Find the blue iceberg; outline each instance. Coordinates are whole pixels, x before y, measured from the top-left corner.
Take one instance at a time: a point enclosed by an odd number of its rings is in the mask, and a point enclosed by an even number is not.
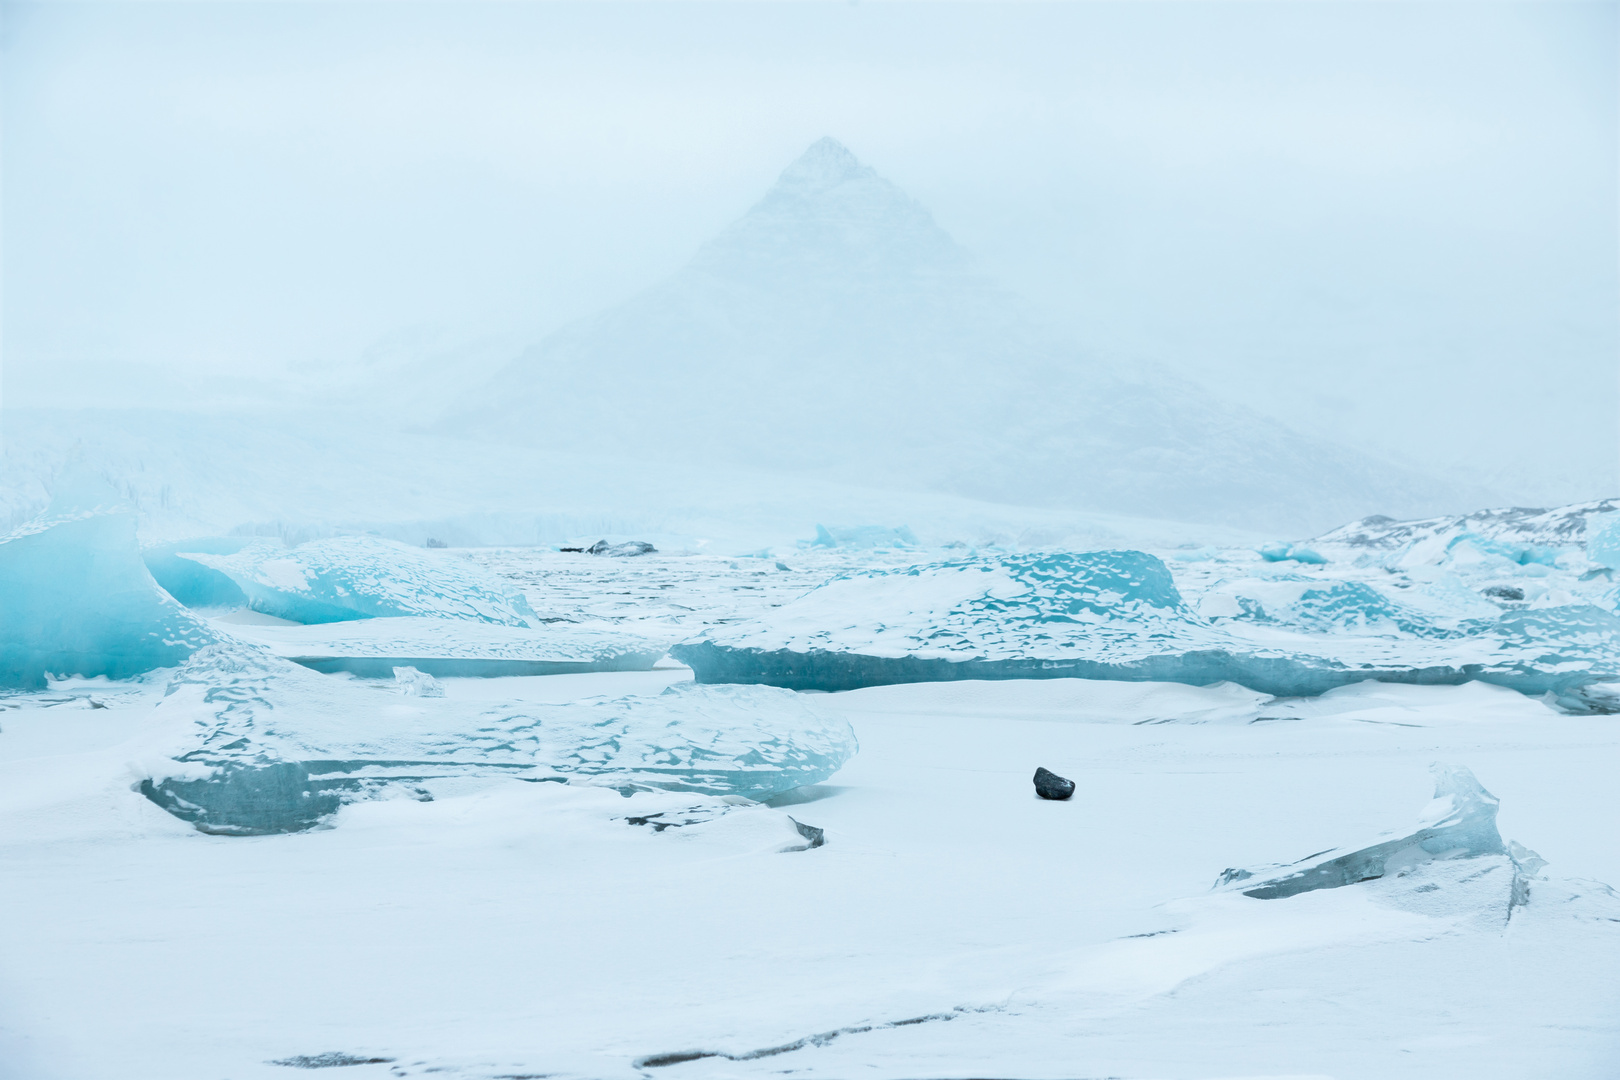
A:
[[[180,553],[234,555],[254,542],[249,537],[206,537],[151,545],[142,549],[142,558],[157,583],[176,600],[189,608],[238,608],[247,605],[247,596],[229,575],[204,565]]]
[[[30,689],[45,687],[48,675],[106,676],[117,680],[184,663],[193,652],[219,639],[212,629],[162,591],[144,565],[136,537],[136,516],[114,498],[84,484],[63,486],[46,513],[0,539],[0,686]]]
[[[346,803],[398,791],[426,799],[440,783],[499,778],[589,782],[622,791],[661,790],[762,799],[828,778],[858,750],[848,721],[817,709],[788,691],[765,687],[679,684],[659,694],[557,704],[466,702],[420,694],[424,682],[409,673],[395,685],[415,684],[418,693],[382,693],[373,687],[323,676],[243,643],[226,643],[199,651],[177,673],[155,713],[141,790],[153,802],[205,832],[244,835],[297,831],[320,824]]]
[[[1620,677],[1620,619],[1593,605],[1577,604],[1503,613],[1499,618],[1445,617],[1396,600],[1366,583],[1327,578],[1288,581],[1289,600],[1269,612],[1254,603],[1233,605],[1237,618],[1204,618],[1183,598],[1167,565],[1139,550],[986,556],[842,576],[754,621],[714,628],[701,638],[674,646],[671,655],[692,667],[699,682],[764,683],[796,689],[841,690],[894,683],[967,679],[1071,677],[1206,684],[1228,681],[1278,696],[1312,695],[1366,679],[1425,684],[1450,684],[1479,679],[1538,695],[1551,692],[1578,705],[1579,688]]]
[[[227,576],[241,590],[253,610],[303,624],[329,623],[378,617],[425,616],[473,620],[510,626],[535,626],[539,620],[520,593],[466,560],[444,552],[431,552],[371,536],[341,536],[310,541],[289,549],[268,540],[259,540],[232,554],[178,551],[176,555]]]

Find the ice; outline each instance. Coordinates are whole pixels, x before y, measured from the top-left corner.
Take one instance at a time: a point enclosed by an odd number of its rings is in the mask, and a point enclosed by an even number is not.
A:
[[[1509,854],[1495,824],[1499,801],[1479,784],[1472,772],[1462,766],[1434,766],[1435,798],[1421,813],[1415,833],[1318,861],[1325,852],[1310,857],[1308,865],[1267,876],[1264,881],[1241,888],[1245,895],[1261,899],[1278,899],[1320,889],[1336,888],[1391,875],[1403,875],[1428,862]],[[1256,876],[1249,871],[1227,870],[1221,882],[1248,881]],[[1527,859],[1535,855],[1521,848]]]
[[[1593,562],[1612,569],[1620,569],[1620,512],[1613,512],[1589,518],[1586,545],[1587,556]]]
[[[1307,564],[1324,564],[1328,560],[1313,549],[1302,545],[1279,542],[1271,542],[1259,548],[1258,553],[1268,562],[1294,561]]]
[[[617,630],[585,627],[562,621],[550,622],[540,629],[459,620],[449,627],[442,618],[413,616],[303,625],[228,625],[230,634],[263,645],[282,657],[323,673],[346,672],[363,677],[388,678],[396,666],[411,666],[436,677],[485,677],[570,674],[599,671],[646,671],[665,655],[667,639],[657,640]]]
[[[142,549],[142,558],[157,583],[176,600],[190,608],[237,608],[247,604],[247,596],[229,575],[183,556],[181,552],[217,555],[235,555],[254,541],[246,537],[208,537],[150,545]]]
[[[134,512],[87,480],[62,485],[46,513],[0,539],[0,685],[33,689],[46,687],[48,674],[122,679],[181,663],[196,650],[218,639],[210,628],[163,592],[143,564],[136,536],[137,520]]]
[[[575,779],[628,791],[661,790],[762,799],[831,777],[857,750],[848,721],[813,708],[791,692],[771,688],[678,684],[657,695],[588,699],[560,706],[519,702],[463,702],[452,698],[378,693],[374,687],[323,676],[241,643],[228,643],[201,650],[175,676],[148,727],[141,790],[150,800],[207,832],[244,835],[296,831],[318,824],[349,802],[397,792],[428,799],[437,784],[509,778],[536,781]]]
[[[424,615],[480,621],[510,626],[533,626],[537,621],[525,598],[468,561],[443,552],[429,552],[377,537],[352,535],[313,540],[288,549],[272,541],[258,541],[231,555],[178,551],[179,556],[225,574],[242,590],[254,610],[304,624],[328,623],[376,617]]]
[[[1442,577],[1431,588],[1410,583],[1401,603],[1366,582],[1325,577],[1246,578],[1186,603],[1165,563],[1143,551],[994,555],[846,575],[754,620],[715,628],[670,650],[704,682],[759,682],[799,689],[842,690],[890,683],[966,679],[1071,677],[1182,682],[1201,686],[1225,680],[1278,696],[1309,695],[1367,679],[1424,684],[1459,683],[1478,679],[1530,693],[1567,697],[1589,683],[1612,681],[1620,671],[1620,619],[1592,604],[1567,603],[1501,613],[1481,597],[1466,592],[1466,603],[1451,596],[1453,585]]]
[[[852,548],[856,549],[917,547],[919,542],[909,527],[864,526],[840,528],[831,528],[818,524],[816,528],[816,537],[808,546],[818,548]]]
[[[412,666],[399,666],[393,668],[395,684],[402,696],[431,697],[437,698],[445,696],[445,689],[438,680]]]

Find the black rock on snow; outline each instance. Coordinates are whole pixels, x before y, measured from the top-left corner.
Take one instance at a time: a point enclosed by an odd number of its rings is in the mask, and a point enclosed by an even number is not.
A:
[[[1053,773],[1041,766],[1034,774],[1034,783],[1037,795],[1043,799],[1056,800],[1065,800],[1071,797],[1075,789],[1074,782]]]

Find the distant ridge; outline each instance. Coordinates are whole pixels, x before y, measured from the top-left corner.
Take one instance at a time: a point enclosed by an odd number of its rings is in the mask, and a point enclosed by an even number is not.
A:
[[[677,274],[613,308],[564,328],[529,349],[445,417],[445,431],[641,459],[727,462],[908,489],[942,491],[1003,502],[1168,517],[1303,534],[1372,513],[1417,516],[1463,509],[1474,493],[1453,492],[1427,477],[1291,430],[1237,403],[1164,373],[1136,374],[1101,364],[1027,315],[1018,300],[991,283],[926,209],[832,138],[822,138],[788,166],[760,201],[708,243]]]

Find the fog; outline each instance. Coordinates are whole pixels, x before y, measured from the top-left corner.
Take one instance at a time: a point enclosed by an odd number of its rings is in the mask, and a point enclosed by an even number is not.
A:
[[[1083,362],[1152,381],[1168,370],[1295,430],[1435,481],[1398,508],[1358,494],[1355,511],[1459,511],[1487,502],[1546,505],[1613,494],[1620,480],[1615,11],[1608,5],[769,5],[9,5],[4,10],[4,405],[28,407],[168,407],[212,415],[275,403],[389,411],[413,424],[433,424],[446,378],[468,393],[560,327],[619,305],[680,270],[706,242],[744,215],[813,141],[829,135],[924,208],[1047,338],[1071,341]],[[1160,518],[1194,513],[1166,496]]]

